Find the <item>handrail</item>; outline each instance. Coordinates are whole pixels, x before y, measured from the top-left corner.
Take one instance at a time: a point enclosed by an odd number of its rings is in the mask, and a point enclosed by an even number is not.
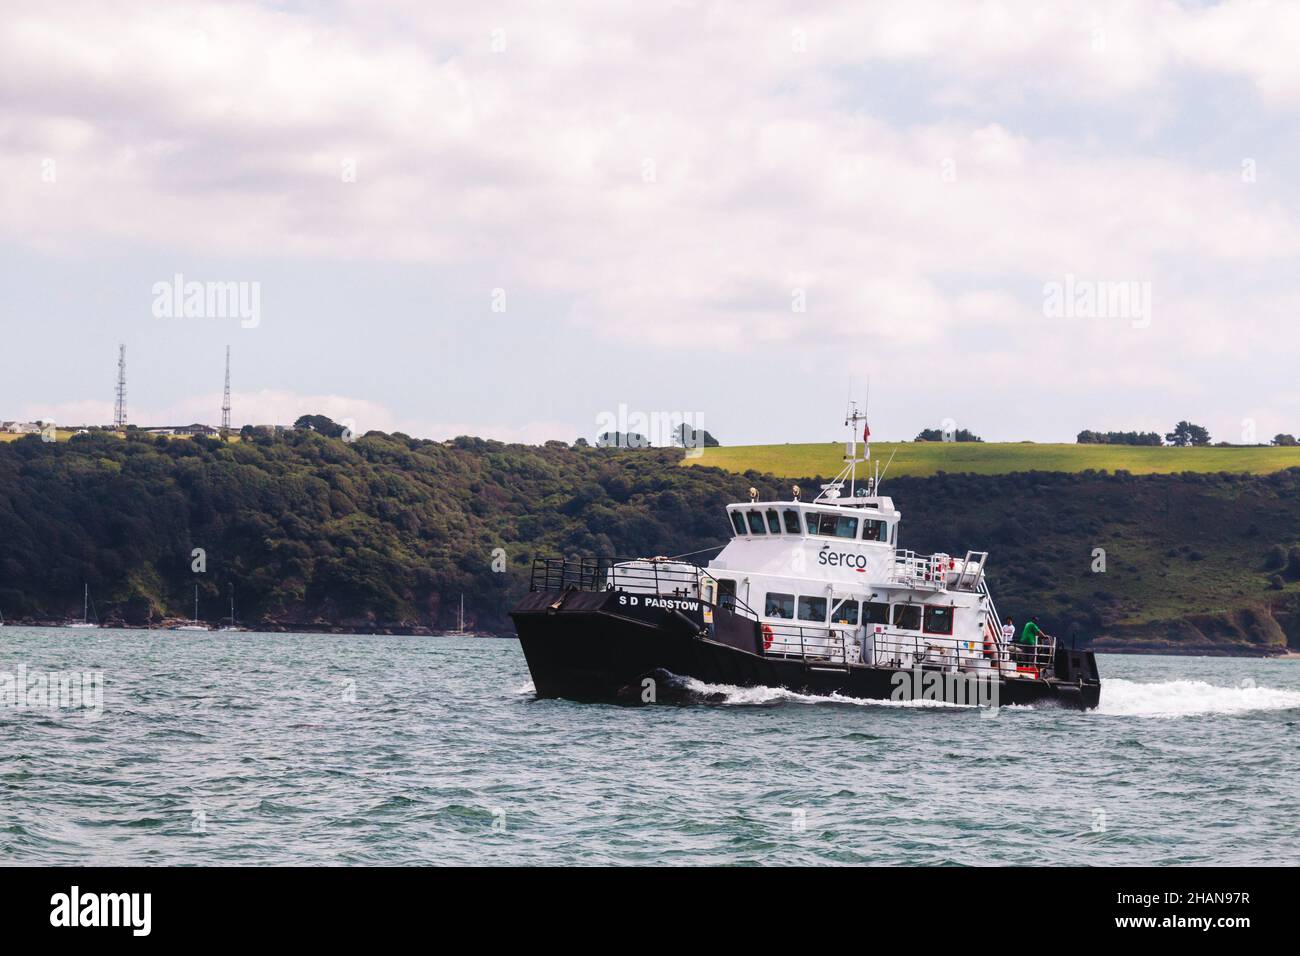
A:
[[[678,597],[689,597],[704,601],[704,584],[717,581],[708,571],[692,562],[661,557],[624,559],[601,557],[536,557],[533,563],[530,579],[530,591],[622,591]],[[715,591],[715,606],[724,607],[756,620],[758,616],[744,601],[732,594],[720,595]]]
[[[987,633],[982,640],[974,641],[947,635],[939,635],[891,629],[881,629],[867,636],[866,663],[906,670],[917,666],[952,671],[981,672],[995,671],[1006,677],[1019,678],[1049,677],[1054,671],[1056,643],[1054,638],[1044,637],[1043,643],[1037,645],[1005,644]]]
[[[800,659],[807,663],[827,663],[841,665],[857,662],[857,655],[849,652],[850,646],[856,651],[858,643],[845,640],[844,630],[853,631],[857,628],[839,628],[832,626],[806,626],[799,624],[785,624],[768,621],[764,623],[764,655]]]
[[[895,583],[902,583],[918,589],[977,591],[983,579],[983,569],[988,552],[967,552],[966,557],[960,561],[950,554],[939,552],[928,555],[922,555],[910,550],[895,549],[893,565],[889,572],[890,580]]]

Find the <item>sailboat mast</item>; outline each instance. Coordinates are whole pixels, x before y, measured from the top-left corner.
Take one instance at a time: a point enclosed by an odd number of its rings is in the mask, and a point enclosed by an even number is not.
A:
[[[83,623],[88,623],[88,582],[83,582]]]

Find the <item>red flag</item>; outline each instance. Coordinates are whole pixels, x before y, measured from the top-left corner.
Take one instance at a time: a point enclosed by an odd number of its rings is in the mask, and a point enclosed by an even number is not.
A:
[[[863,441],[868,443],[870,434],[869,425],[864,421],[864,430]]]

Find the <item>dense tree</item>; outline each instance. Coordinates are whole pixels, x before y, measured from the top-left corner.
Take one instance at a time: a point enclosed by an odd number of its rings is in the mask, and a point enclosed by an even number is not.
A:
[[[108,619],[136,622],[192,614],[193,586],[200,586],[201,614],[211,621],[226,613],[233,586],[241,619],[304,626],[315,619],[354,628],[453,625],[462,592],[472,624],[506,632],[509,603],[526,587],[533,556],[560,553],[673,554],[723,542],[725,503],[743,499],[749,480],[712,469],[679,468],[680,450],[579,450],[557,442],[533,448],[462,436],[444,444],[373,432],[350,443],[323,437],[319,420],[276,441],[256,429],[251,441],[228,444],[207,437],[184,440],[91,433],[66,442],[44,443],[38,437],[0,444],[0,608],[7,617],[79,615],[83,581]],[[197,577],[189,568],[195,546],[207,551],[207,573]]]
[[[1158,446],[1162,444],[1161,436],[1155,432],[1138,432],[1134,431],[1124,432],[1101,432],[1085,430],[1078,434],[1076,441],[1081,444],[1115,444],[1145,446]]]
[[[324,415],[302,415],[294,423],[294,429],[305,430],[309,429],[331,438],[340,438],[346,429],[344,425],[337,423]]]
[[[600,448],[641,449],[651,447],[650,440],[641,434],[632,432],[624,433],[616,431],[603,433],[597,437],[596,446]]]
[[[1292,447],[1297,445],[1297,440],[1294,435],[1283,433],[1278,433],[1272,440],[1271,444],[1278,446],[1283,446]]]
[[[338,626],[357,630],[455,626],[462,593],[470,626],[509,633],[508,609],[527,588],[532,560],[542,555],[673,555],[710,549],[728,540],[725,504],[743,500],[752,485],[764,500],[787,496],[791,480],[681,465],[682,451],[520,446],[466,436],[442,443],[372,432],[350,443],[304,429],[273,438],[259,429],[247,443],[94,433],[50,444],[33,435],[0,445],[0,608],[7,618],[79,616],[84,581],[105,619],[133,622],[192,614],[193,586],[200,587],[200,617],[214,622],[227,614],[232,588],[241,622],[266,626]],[[1136,641],[1160,639],[1155,621],[1300,598],[1300,509],[1300,468],[1264,476],[1023,473],[890,479],[887,489],[907,515],[900,544],[920,552],[991,548],[990,581],[1003,614],[1041,614],[1050,633],[1093,635],[1106,625],[1131,625]],[[1096,546],[1110,553],[1106,575],[1090,568]],[[195,546],[207,551],[207,573],[190,571]],[[807,476],[796,483],[813,489],[828,476]]]
[[[1180,421],[1171,432],[1164,437],[1167,443],[1180,447],[1204,446],[1211,444],[1211,437],[1208,431],[1204,427],[1185,421]]]
[[[950,433],[952,437],[946,437],[944,430],[928,428],[921,431],[914,440],[920,442],[954,441],[959,442],[981,442],[984,440],[967,429],[957,429]]]
[[[720,447],[720,442],[706,430],[692,428],[688,423],[682,423],[674,434],[674,440],[676,445],[687,448]]]

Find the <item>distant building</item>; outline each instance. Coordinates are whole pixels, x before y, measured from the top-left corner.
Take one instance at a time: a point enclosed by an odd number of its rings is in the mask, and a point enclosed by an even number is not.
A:
[[[42,430],[40,424],[12,421],[0,422],[0,431],[13,434],[40,434]]]
[[[148,427],[140,429],[148,434],[163,436],[190,436],[197,435],[214,436],[218,434],[218,429],[205,425],[196,423],[182,426],[164,426]]]

